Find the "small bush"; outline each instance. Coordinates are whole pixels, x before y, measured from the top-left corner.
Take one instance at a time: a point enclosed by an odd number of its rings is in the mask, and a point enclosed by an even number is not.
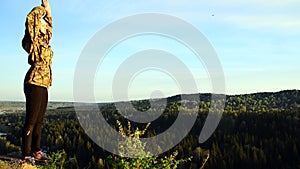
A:
[[[41,168],[46,169],[64,169],[64,166],[66,158],[66,152],[63,150],[61,150],[56,152],[50,153],[51,154],[47,157],[49,158],[46,162],[44,166]]]
[[[118,120],[117,123],[119,127],[119,132],[125,139],[120,142],[119,146],[119,150],[120,156],[113,155],[106,158],[113,168],[126,169],[176,169],[179,164],[186,162],[191,160],[191,157],[184,159],[177,159],[178,151],[173,152],[170,156],[161,157],[157,156],[151,156],[151,153],[145,150],[146,145],[141,142],[139,138],[144,135],[146,131],[150,124],[149,122],[143,131],[137,128],[135,131],[132,131],[130,122],[128,122],[128,129],[124,128]],[[138,158],[127,158],[134,153]]]

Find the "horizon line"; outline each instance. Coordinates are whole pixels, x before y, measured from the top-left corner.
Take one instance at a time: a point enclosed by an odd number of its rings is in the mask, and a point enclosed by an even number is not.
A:
[[[260,91],[254,92],[236,93],[232,93],[224,94],[208,92],[189,93],[174,94],[167,96],[163,97],[151,98],[141,98],[128,100],[108,101],[98,101],[94,103],[111,103],[122,102],[137,101],[141,100],[158,99],[162,99],[176,96],[181,95],[186,95],[203,94],[210,94],[221,95],[232,96],[247,95],[263,93],[277,93],[285,91],[292,91],[297,90],[295,91],[300,91],[300,89],[280,89],[282,90],[270,91]],[[92,103],[90,102],[78,102],[67,100],[50,100],[47,102],[51,103],[49,102],[56,103],[54,102],[60,103],[58,102],[71,103]],[[4,100],[0,99],[0,102],[27,102],[24,100]]]

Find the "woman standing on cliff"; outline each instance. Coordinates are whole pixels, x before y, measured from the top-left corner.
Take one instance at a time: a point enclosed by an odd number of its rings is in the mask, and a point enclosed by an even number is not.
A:
[[[51,68],[52,62],[53,52],[49,44],[52,37],[52,22],[51,9],[48,0],[42,0],[42,5],[34,8],[31,11],[27,16],[25,27],[26,25],[25,35],[22,41],[22,46],[28,54],[28,63],[30,68],[26,74],[24,81],[24,91],[26,99],[26,116],[22,136],[22,152],[23,160],[34,164],[35,160],[47,160],[47,155],[41,151],[40,143],[41,141],[41,134],[44,116],[48,101],[48,89],[52,83],[52,72]]]

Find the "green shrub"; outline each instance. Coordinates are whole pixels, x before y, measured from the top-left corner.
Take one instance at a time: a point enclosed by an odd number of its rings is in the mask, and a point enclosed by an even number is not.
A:
[[[64,166],[66,158],[66,152],[63,150],[61,150],[56,152],[50,153],[51,154],[47,157],[49,158],[46,162],[44,166],[41,168],[46,169],[64,169]]]
[[[126,169],[176,169],[179,164],[186,162],[191,160],[191,157],[184,159],[177,159],[178,151],[173,152],[170,156],[161,157],[157,156],[151,156],[151,153],[145,150],[146,145],[141,142],[139,138],[144,135],[150,124],[149,122],[143,131],[137,128],[135,131],[132,131],[130,122],[128,122],[128,129],[124,128],[118,120],[117,123],[119,127],[119,132],[125,139],[120,142],[119,146],[119,150],[120,156],[113,155],[106,158],[113,168]],[[134,153],[137,158],[132,158],[126,157],[131,155]]]

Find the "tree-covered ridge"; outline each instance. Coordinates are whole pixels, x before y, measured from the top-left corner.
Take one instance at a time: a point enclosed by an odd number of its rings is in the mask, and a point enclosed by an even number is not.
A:
[[[19,101],[0,101],[0,114],[11,113],[21,113],[25,111],[25,102]],[[49,102],[47,108],[50,109],[64,108],[68,107],[72,107],[73,105],[73,103],[71,102]]]
[[[210,100],[211,94],[205,94],[195,95],[201,98],[198,106],[194,100],[181,100],[180,95],[167,98],[167,106],[158,108],[152,111],[156,111],[165,110],[159,118],[152,122],[146,134],[147,137],[156,135],[166,130],[174,121],[177,117],[179,108],[184,110],[186,116],[191,112],[198,111],[198,117],[194,126],[186,138],[170,151],[162,155],[169,155],[168,153],[178,150],[178,158],[183,159],[187,157],[193,156],[192,163],[195,168],[200,167],[202,159],[200,148],[210,150],[211,154],[205,167],[207,169],[221,168],[235,169],[239,168],[248,169],[270,168],[274,169],[278,168],[296,169],[300,167],[300,91],[296,90],[289,90],[272,93],[260,93],[230,96],[226,96],[226,107],[220,123],[217,129],[210,139],[203,144],[198,144],[198,138],[207,115],[210,105]],[[45,149],[51,152],[63,149],[66,151],[68,158],[73,158],[78,164],[80,168],[108,168],[107,157],[111,154],[98,146],[89,139],[80,125],[77,119],[76,113],[72,107],[66,108],[48,109],[45,121],[42,143]],[[13,114],[2,114],[0,117],[0,124],[12,123],[8,126],[3,127],[8,134],[6,138],[0,139],[0,153],[6,154],[10,151],[15,151],[20,144],[21,128],[23,124],[24,113],[17,113]],[[102,113],[108,122],[117,129],[116,119],[123,124],[127,124],[127,121],[115,107],[113,103],[108,104],[99,104]],[[133,101],[134,107],[142,111],[151,109],[147,100]],[[137,127],[144,128],[143,124],[132,123],[132,127]],[[100,131],[97,127],[91,125],[90,130],[94,132]],[[188,163],[180,168],[187,168],[191,165]],[[152,102],[158,104],[160,100],[158,99]],[[169,140],[159,140],[167,144]],[[86,116],[87,121],[93,116]],[[106,138],[100,134],[101,139]],[[130,111],[129,107],[126,111]]]
[[[288,110],[299,109],[300,107],[300,91],[298,90],[284,90],[286,91],[274,92],[276,93],[269,92],[250,94],[241,95],[227,96],[227,110],[230,111],[230,107],[232,107],[234,111],[235,110],[241,112],[257,112],[264,113],[270,111],[279,111]]]
[[[284,90],[286,91],[274,92],[268,92],[248,94],[238,95],[227,95],[225,104],[224,113],[233,113],[254,112],[259,113],[278,112],[299,109],[300,107],[300,90]],[[179,107],[184,110],[185,109],[188,111],[198,111],[198,109],[200,113],[207,113],[211,105],[211,100],[212,94],[208,93],[201,94],[197,94],[183,95],[183,96],[189,100],[182,100],[182,95],[171,96],[166,99],[168,103],[166,107],[162,106],[164,101],[161,99],[156,99],[151,102],[155,105],[161,105],[160,108],[162,109],[155,109],[152,111],[161,111],[170,110],[169,113],[177,112]],[[150,100],[135,100],[130,102],[134,108],[142,112],[144,111],[151,110]],[[115,109],[114,103],[99,106],[104,109]],[[129,106],[127,110],[125,107],[125,111],[131,111]],[[218,98],[218,93],[214,95]],[[196,102],[195,99],[199,99]],[[199,102],[199,105],[196,103]],[[160,106],[153,106],[158,107]]]

